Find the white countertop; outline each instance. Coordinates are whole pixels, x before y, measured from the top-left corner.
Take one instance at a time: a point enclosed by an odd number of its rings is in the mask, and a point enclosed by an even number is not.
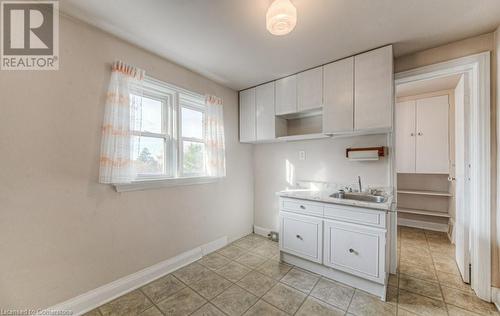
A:
[[[289,189],[277,192],[276,195],[283,197],[287,197],[306,200],[336,204],[363,207],[367,208],[383,210],[392,211],[393,195],[387,195],[387,201],[382,203],[369,202],[345,199],[331,198],[333,197],[328,196],[334,192],[330,190],[320,190],[298,189]]]

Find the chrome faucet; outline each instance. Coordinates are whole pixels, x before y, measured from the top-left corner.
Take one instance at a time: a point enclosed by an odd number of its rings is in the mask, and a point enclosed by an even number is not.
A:
[[[362,191],[362,187],[361,178],[362,177],[358,176],[358,180],[359,190],[360,194]]]

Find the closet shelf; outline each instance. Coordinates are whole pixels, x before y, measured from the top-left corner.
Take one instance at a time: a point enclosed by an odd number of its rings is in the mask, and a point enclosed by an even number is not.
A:
[[[397,190],[397,193],[404,194],[421,195],[434,196],[451,197],[452,195],[451,193],[444,191],[421,190],[412,190],[401,189]]]
[[[397,211],[403,213],[415,214],[420,215],[432,216],[437,217],[441,217],[450,218],[450,214],[447,212],[435,211],[421,210],[417,209],[401,208],[397,208]]]

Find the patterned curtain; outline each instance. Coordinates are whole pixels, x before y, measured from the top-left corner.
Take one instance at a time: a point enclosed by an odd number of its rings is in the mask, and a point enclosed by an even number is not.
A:
[[[118,61],[113,63],[111,71],[111,78],[106,97],[105,111],[102,129],[99,183],[116,184],[129,183],[135,180],[137,175],[136,169],[133,162],[133,149],[139,148],[140,135],[132,130],[140,131],[141,127],[136,125],[141,122],[142,102],[142,85],[145,74],[144,70],[133,67]],[[132,92],[134,96],[130,96]]]
[[[225,158],[225,144],[222,99],[214,96],[206,96],[206,122],[205,126],[206,144],[206,157],[207,175],[211,177],[225,177],[226,173]]]

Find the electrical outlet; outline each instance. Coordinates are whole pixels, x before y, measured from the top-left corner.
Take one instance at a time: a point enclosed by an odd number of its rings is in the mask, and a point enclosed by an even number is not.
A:
[[[305,151],[299,151],[299,160],[306,160],[306,155]]]

